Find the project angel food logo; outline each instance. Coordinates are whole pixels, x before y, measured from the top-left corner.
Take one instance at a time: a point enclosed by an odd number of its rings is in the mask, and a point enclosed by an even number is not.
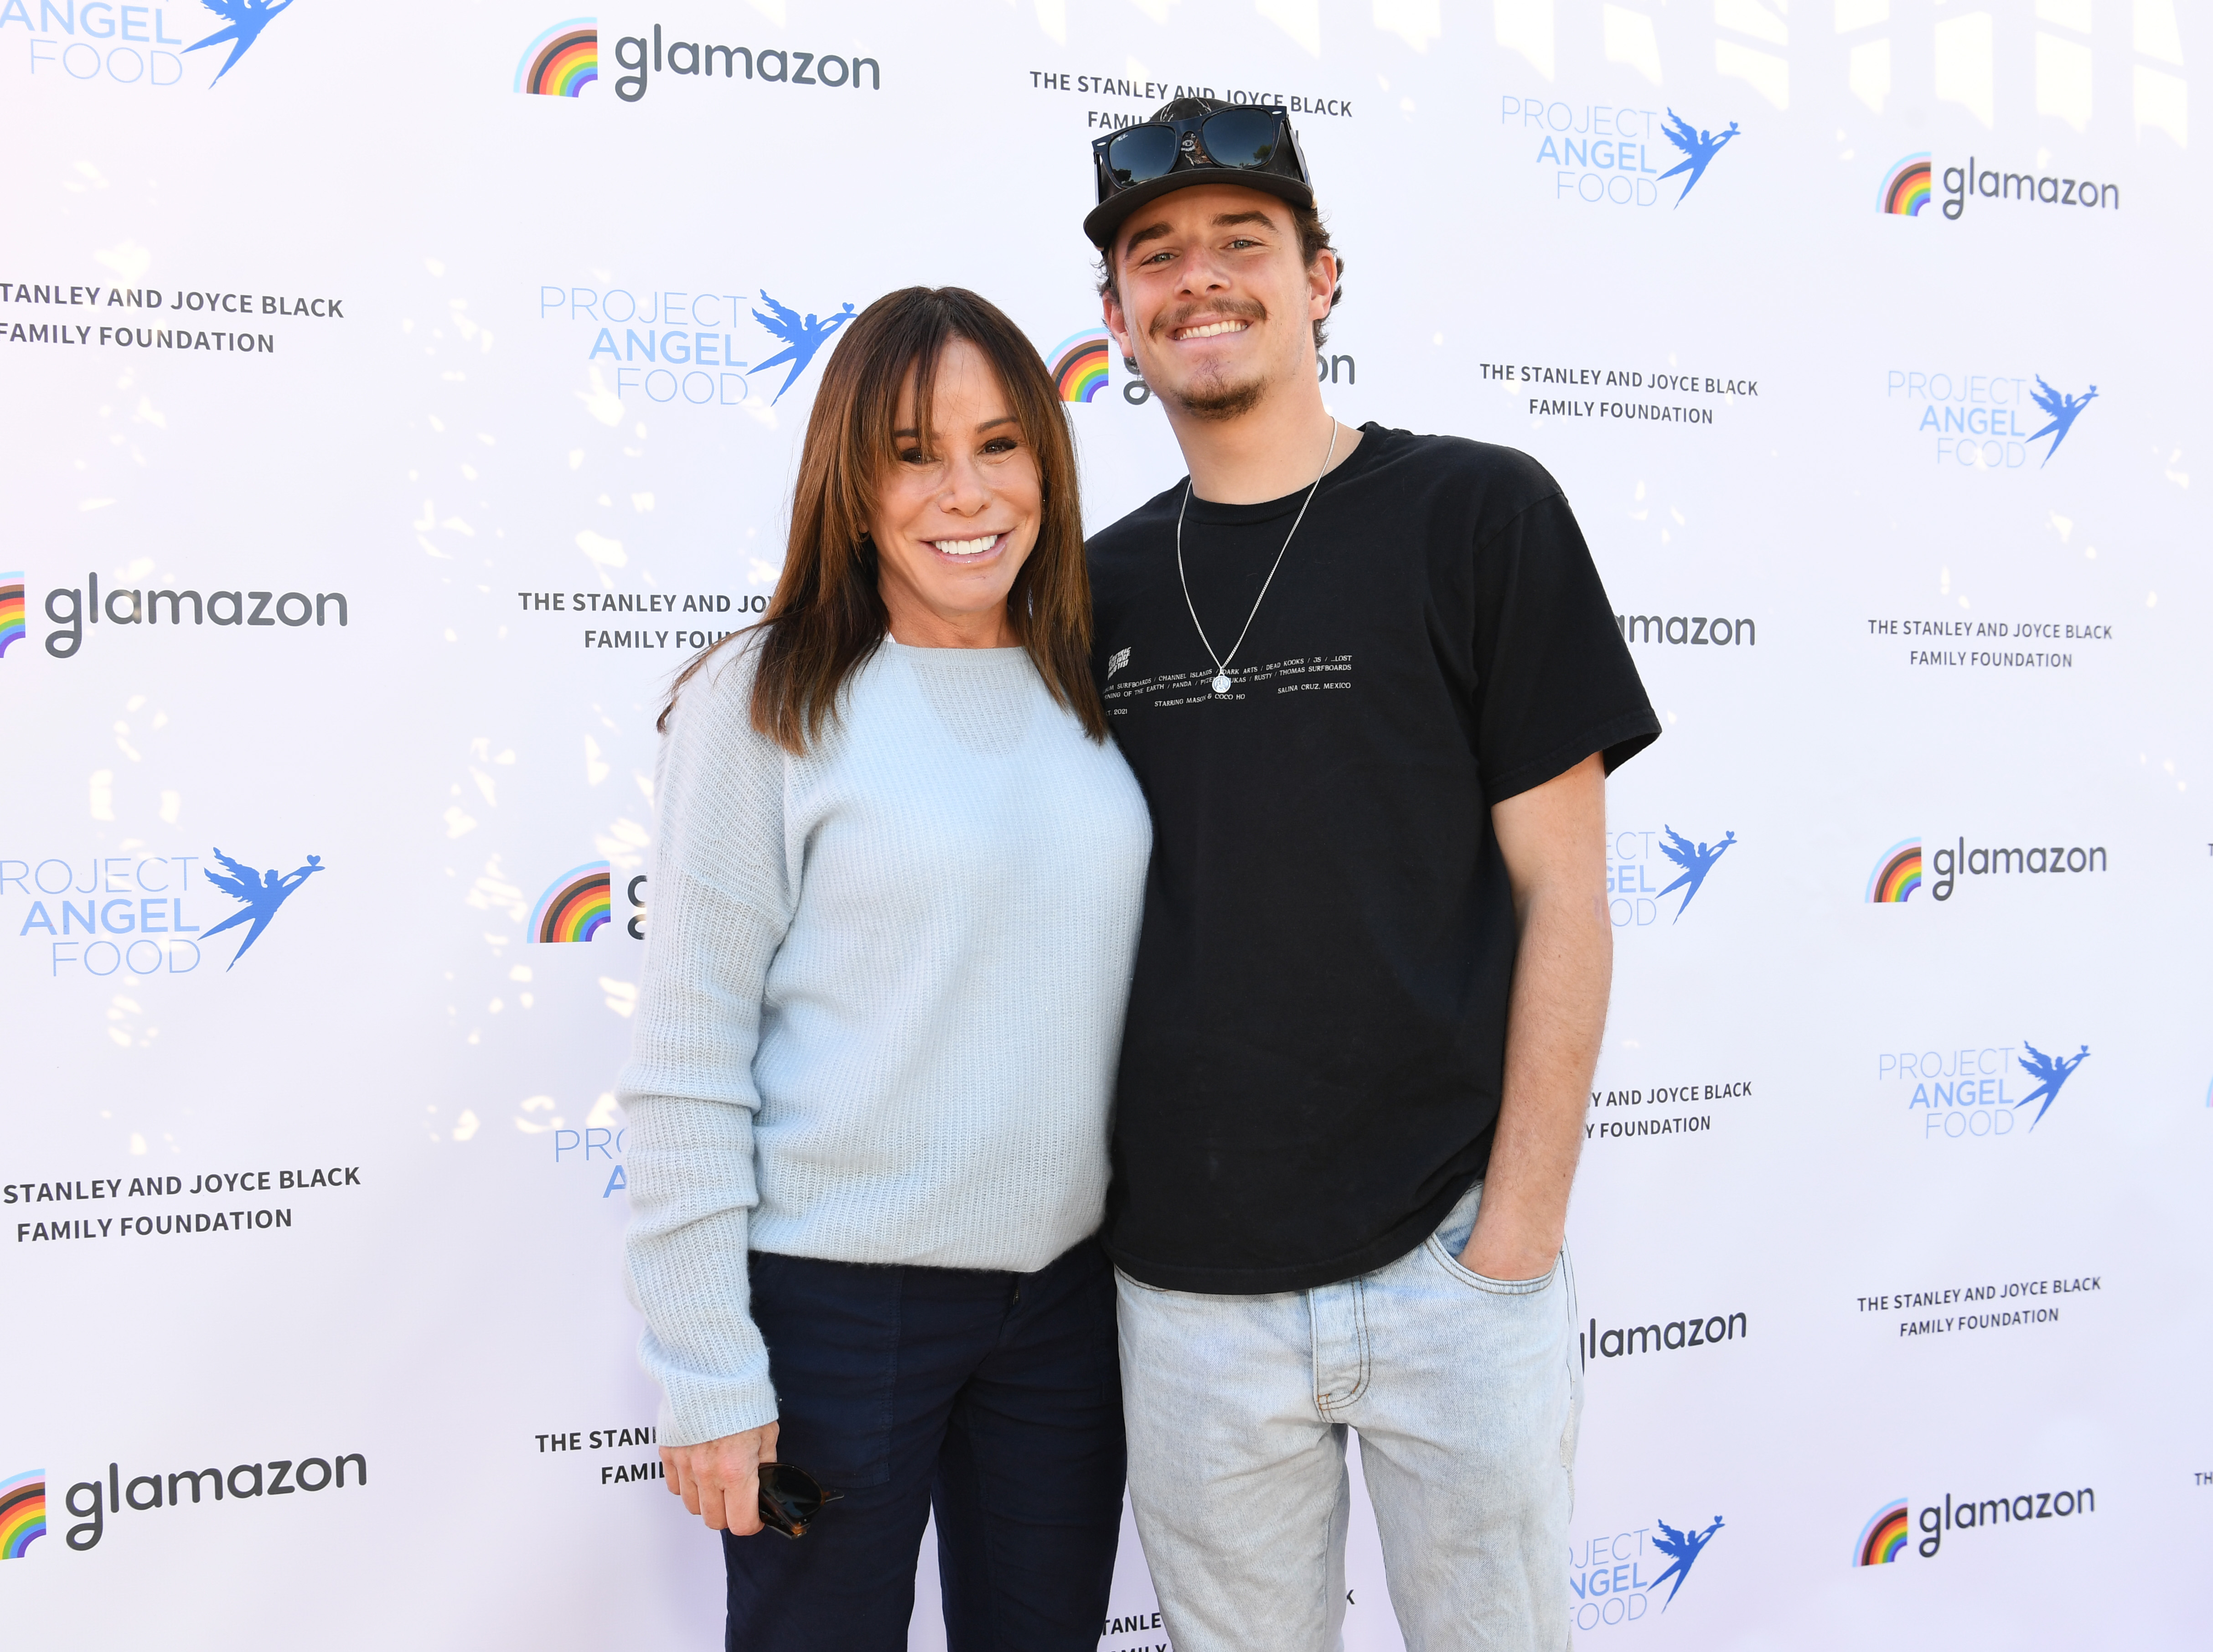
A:
[[[2100,391],[2094,381],[2078,392],[2051,383],[2039,373],[2010,375],[1893,368],[1887,373],[1886,403],[1897,411],[1893,429],[1905,424],[1939,466],[1981,471],[2004,471],[2047,467]]]
[[[1877,1054],[1876,1083],[1894,1105],[1899,1100],[1915,1133],[1925,1141],[1990,1140],[2030,1134],[2045,1120],[2070,1080],[2092,1054],[2087,1043],[2070,1054],[2058,1044],[2051,1053],[2025,1040],[2015,1045],[1971,1045],[1921,1051],[1887,1051]]]
[[[582,1129],[563,1126],[557,1117],[551,1127],[554,1162],[558,1167],[582,1167],[588,1183],[600,1186],[600,1198],[604,1199],[627,1187],[625,1154],[627,1128],[619,1122],[609,1095],[601,1099],[606,1113],[597,1106]],[[594,1161],[603,1161],[607,1178],[602,1185],[595,1173],[602,1167]],[[603,1116],[611,1121],[603,1125],[591,1122]]]
[[[1948,1534],[1963,1532],[1982,1533],[2040,1521],[2070,1519],[2096,1512],[2094,1489],[2081,1488],[2027,1492],[1978,1500],[1947,1493],[1940,1503],[1922,1506],[1916,1516],[1911,1515],[1911,1499],[1893,1499],[1881,1505],[1862,1527],[1853,1549],[1852,1565],[1856,1568],[1899,1564],[1911,1551],[1930,1560],[1940,1556]]]
[[[20,25],[28,40],[27,66],[33,76],[160,88],[179,85],[188,79],[187,55],[213,48],[209,61],[221,58],[208,87],[219,83],[259,42],[264,32],[295,0],[200,0],[199,4],[134,5],[111,3],[109,0],[8,0],[0,8],[0,42],[11,25]]]
[[[211,855],[217,869],[204,866],[199,855],[107,856],[76,861],[58,856],[34,860],[0,857],[0,903],[13,903],[17,941],[45,948],[49,978],[193,974],[215,936],[244,928],[237,947],[223,966],[235,968],[312,876],[327,869],[316,854],[288,872],[273,867],[258,870],[216,847]],[[237,906],[214,924],[203,921],[218,911],[203,882]]]
[[[1590,1539],[1570,1547],[1570,1585],[1577,1599],[1573,1612],[1576,1629],[1585,1631],[1636,1623],[1651,1614],[1655,1596],[1661,1613],[1673,1606],[1700,1557],[1725,1527],[1718,1515],[1702,1529],[1694,1520],[1680,1527],[1658,1519],[1651,1526]]]
[[[594,331],[582,350],[593,391],[580,399],[606,423],[619,422],[625,397],[633,392],[658,405],[700,407],[750,405],[757,413],[777,404],[807,371],[825,344],[857,314],[850,300],[830,314],[802,313],[759,289],[758,296],[729,290],[605,289],[542,285],[538,295],[540,320],[561,318]],[[755,326],[781,346],[757,357],[738,358],[736,349],[760,350]],[[752,375],[768,375],[757,386]],[[774,370],[786,369],[779,383]]]
[[[1680,206],[1741,129],[1734,119],[1720,128],[1686,118],[1670,106],[1661,110],[1602,104],[1574,105],[1563,101],[1504,94],[1501,99],[1501,122],[1519,149],[1528,154],[1553,199],[1626,207]],[[1680,188],[1667,187],[1680,179]]]
[[[1679,923],[1725,854],[1738,843],[1733,828],[1712,841],[1696,841],[1665,824],[1657,834],[1649,831],[1617,832],[1610,836],[1608,848],[1608,895],[1612,920],[1616,929],[1641,928],[1658,924],[1664,914],[1670,924]],[[1664,903],[1680,893],[1680,899],[1670,911]]]

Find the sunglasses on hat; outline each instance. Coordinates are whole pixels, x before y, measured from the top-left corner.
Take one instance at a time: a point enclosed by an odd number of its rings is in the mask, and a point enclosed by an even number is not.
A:
[[[1314,195],[1303,155],[1284,106],[1243,105],[1194,113],[1180,119],[1132,125],[1093,140],[1098,205],[1086,221],[1085,229],[1103,247],[1126,213],[1168,190],[1210,181],[1242,183],[1310,205]]]

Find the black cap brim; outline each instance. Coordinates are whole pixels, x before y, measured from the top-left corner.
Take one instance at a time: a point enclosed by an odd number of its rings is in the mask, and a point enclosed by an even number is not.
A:
[[[1310,186],[1297,178],[1268,171],[1216,167],[1197,167],[1176,170],[1121,192],[1095,207],[1083,220],[1084,231],[1095,247],[1106,251],[1128,216],[1169,192],[1204,185],[1223,185],[1268,192],[1299,207],[1312,208],[1315,199]]]

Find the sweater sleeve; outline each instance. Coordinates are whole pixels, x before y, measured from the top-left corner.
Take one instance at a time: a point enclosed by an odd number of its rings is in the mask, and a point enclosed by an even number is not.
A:
[[[794,902],[784,854],[783,751],[750,727],[751,650],[741,643],[684,686],[660,755],[657,798],[660,817],[643,971],[631,1052],[619,1087],[627,1120],[626,1176],[631,1215],[625,1241],[629,1295],[645,1319],[640,1362],[664,1391],[658,1429],[664,1445],[696,1444],[757,1427],[778,1416],[765,1344],[749,1314],[747,1259],[749,1215],[759,1202],[753,1127],[759,1102],[753,1072],[766,972],[789,924]]]

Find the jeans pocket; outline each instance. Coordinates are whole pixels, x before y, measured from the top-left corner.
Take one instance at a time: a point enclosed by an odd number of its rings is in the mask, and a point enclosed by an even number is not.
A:
[[[1476,1272],[1466,1267],[1446,1247],[1439,1236],[1433,1234],[1424,1245],[1429,1253],[1448,1274],[1460,1283],[1491,1295],[1508,1296],[1529,1296],[1543,1292],[1561,1277],[1561,1261],[1556,1257],[1553,1267],[1542,1276],[1521,1281],[1501,1281]]]
[[[749,1259],[753,1317],[767,1346],[779,1411],[777,1456],[804,1468],[832,1490],[850,1490],[881,1485],[889,1481],[899,1357],[904,1270],[755,1252]]]

